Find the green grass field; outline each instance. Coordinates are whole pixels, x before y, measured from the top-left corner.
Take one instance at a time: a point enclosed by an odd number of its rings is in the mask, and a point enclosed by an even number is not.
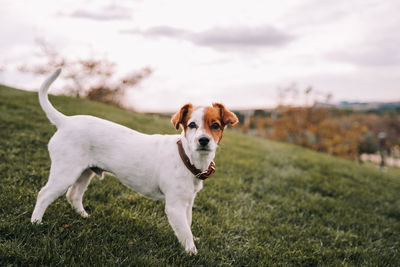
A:
[[[195,242],[199,252],[196,256],[187,255],[176,239],[164,213],[163,202],[149,200],[124,187],[115,177],[108,176],[102,181],[94,179],[85,194],[83,203],[91,217],[84,219],[74,212],[67,202],[65,197],[61,197],[48,208],[44,216],[42,225],[31,225],[30,220],[37,194],[48,178],[50,162],[47,150],[47,142],[56,129],[50,124],[39,106],[36,94],[0,86],[0,266],[17,265],[116,266],[274,266],[279,265],[322,266],[400,266],[400,172],[396,169],[388,169],[385,173],[372,166],[365,166],[298,147],[243,135],[228,131],[224,136],[216,158],[217,171],[211,179],[205,181],[204,188],[197,196],[194,206],[192,232],[199,240]],[[50,97],[53,104],[65,114],[89,114],[113,121],[147,133],[176,133],[168,119],[156,116],[139,114],[84,100],[65,97]]]

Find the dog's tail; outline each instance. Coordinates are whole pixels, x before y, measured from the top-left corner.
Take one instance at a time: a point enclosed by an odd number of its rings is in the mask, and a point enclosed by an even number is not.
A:
[[[50,86],[57,78],[61,72],[61,68],[57,68],[55,72],[44,81],[39,90],[39,101],[42,108],[46,114],[51,123],[57,126],[58,126],[65,120],[67,116],[66,116],[55,109],[49,101],[48,97],[48,93],[47,93]]]

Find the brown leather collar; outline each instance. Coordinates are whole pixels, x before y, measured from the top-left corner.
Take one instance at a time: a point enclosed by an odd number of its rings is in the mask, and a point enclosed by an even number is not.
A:
[[[202,171],[198,169],[192,164],[191,164],[190,160],[186,154],[183,147],[182,142],[180,139],[177,142],[179,153],[182,160],[185,165],[192,173],[195,177],[199,179],[204,180],[210,177],[215,171],[215,164],[212,160],[207,170],[202,172]]]

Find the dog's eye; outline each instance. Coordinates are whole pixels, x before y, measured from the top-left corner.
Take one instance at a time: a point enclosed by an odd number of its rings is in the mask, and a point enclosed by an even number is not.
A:
[[[192,122],[187,126],[192,129],[197,128],[197,126],[195,122]]]
[[[210,127],[211,129],[216,130],[220,129],[220,125],[217,123],[213,123]]]

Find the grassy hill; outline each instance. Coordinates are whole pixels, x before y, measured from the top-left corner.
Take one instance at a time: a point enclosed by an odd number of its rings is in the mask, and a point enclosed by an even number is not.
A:
[[[237,266],[290,265],[312,266],[319,265],[398,266],[400,262],[400,173],[397,169],[383,172],[376,169],[297,147],[229,132],[225,134],[216,157],[217,173],[209,180],[205,181],[203,190],[199,193],[194,206],[192,232],[200,239],[196,243],[199,253],[196,257],[185,254],[168,223],[164,211],[163,202],[146,199],[121,185],[115,177],[108,176],[103,181],[93,180],[84,196],[84,205],[91,216],[87,219],[80,218],[68,204],[65,197],[61,197],[48,208],[44,216],[42,225],[31,225],[29,220],[35,203],[37,194],[48,178],[50,160],[47,151],[47,144],[55,129],[47,120],[38,103],[37,94],[4,87],[0,87],[0,267],[8,264],[23,265],[81,265],[196,266],[214,266],[233,265]],[[53,104],[65,114],[89,114],[110,120],[147,133],[176,133],[169,120],[155,116],[139,114],[84,100],[65,97],[50,97]]]

